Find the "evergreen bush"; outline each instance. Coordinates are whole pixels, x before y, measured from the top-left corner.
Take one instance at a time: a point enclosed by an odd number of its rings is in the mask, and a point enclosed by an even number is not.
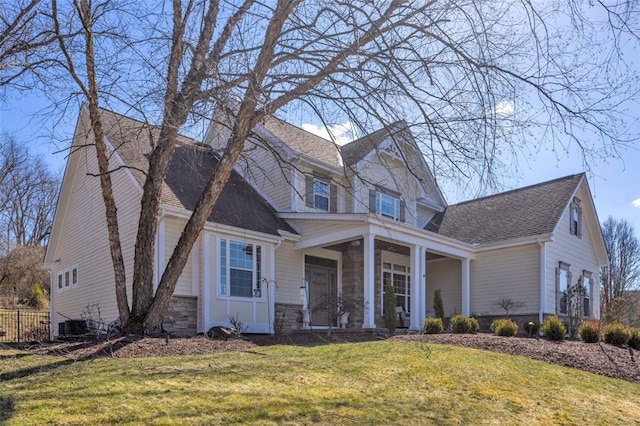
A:
[[[440,289],[436,289],[434,292],[434,305],[433,305],[435,312],[435,317],[439,318],[444,321],[444,307]]]
[[[603,331],[603,339],[606,343],[616,345],[622,345],[627,344],[630,338],[630,334],[627,328],[623,324],[616,322],[606,325]]]
[[[385,325],[389,332],[390,333],[394,333],[397,326],[396,300],[394,288],[389,280],[385,280],[384,291],[384,296],[383,300],[384,304],[384,314]]]
[[[27,300],[27,305],[35,309],[41,310],[48,307],[48,301],[44,294],[44,290],[42,288],[39,284],[34,284],[31,289],[30,294]]]
[[[478,331],[479,325],[476,319],[467,317],[461,314],[457,314],[451,318],[450,323],[451,331],[454,333],[474,333]]]
[[[443,322],[441,318],[429,317],[424,319],[422,326],[423,333],[428,334],[437,334],[442,333],[444,328],[443,326]]]
[[[543,335],[548,338],[555,341],[562,341],[567,333],[567,330],[563,322],[559,320],[558,316],[553,316],[544,321],[541,328]]]
[[[492,322],[490,327],[491,331],[492,331],[498,336],[511,337],[517,334],[518,326],[514,320],[508,319],[497,319]]]
[[[631,328],[627,331],[629,331],[629,339],[627,343],[631,348],[638,350],[640,350],[640,328]]]
[[[578,334],[581,340],[586,343],[597,343],[599,339],[599,327],[597,322],[593,321],[583,321],[579,327]]]

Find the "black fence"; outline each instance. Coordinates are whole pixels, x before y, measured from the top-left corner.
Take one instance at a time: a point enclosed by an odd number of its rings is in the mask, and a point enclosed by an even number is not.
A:
[[[50,340],[50,315],[48,311],[0,309],[0,342],[18,342],[41,342]]]

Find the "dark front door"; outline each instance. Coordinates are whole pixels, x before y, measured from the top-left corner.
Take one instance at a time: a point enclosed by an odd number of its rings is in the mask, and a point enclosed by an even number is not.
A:
[[[306,265],[306,278],[309,284],[309,308],[311,311],[311,326],[324,326],[335,325],[337,304],[337,275],[334,261],[316,258],[312,258]],[[307,260],[312,256],[306,256]],[[316,263],[315,265],[308,263]],[[319,263],[323,265],[316,265]]]

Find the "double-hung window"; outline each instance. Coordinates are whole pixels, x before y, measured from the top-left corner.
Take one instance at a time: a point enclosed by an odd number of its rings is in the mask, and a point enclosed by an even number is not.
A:
[[[377,195],[377,207],[376,212],[378,215],[396,220],[400,220],[400,200],[397,198],[378,192]]]
[[[592,273],[587,271],[583,271],[582,284],[584,288],[583,309],[583,313],[584,317],[591,317],[591,304],[593,288]]]
[[[255,244],[224,239],[220,239],[220,277],[218,289],[218,294],[222,296],[246,298],[262,297],[262,246]]]
[[[569,315],[569,306],[568,293],[571,278],[570,265],[561,261],[556,271],[557,291],[557,310],[559,314],[564,315]]]
[[[376,186],[376,189],[370,189],[370,211],[379,216],[398,221],[404,221],[404,216],[405,204],[400,198],[400,193],[382,188]]]
[[[314,199],[314,208],[322,210],[329,211],[330,203],[330,187],[329,183],[319,179],[314,179],[313,183]]]
[[[582,215],[581,200],[575,196],[570,206],[570,234],[575,236],[581,237],[582,233],[581,229],[582,225]]]

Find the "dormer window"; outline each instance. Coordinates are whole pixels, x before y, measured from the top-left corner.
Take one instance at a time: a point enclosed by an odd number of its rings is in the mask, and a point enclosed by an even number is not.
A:
[[[400,194],[382,187],[378,187],[375,189],[370,189],[370,211],[376,215],[398,221],[405,221],[405,205],[404,201],[400,199]]]
[[[581,237],[582,233],[581,229],[582,221],[582,217],[581,200],[575,196],[570,206],[570,231],[571,235],[575,235]]]
[[[337,213],[337,186],[331,182],[331,178],[315,174],[306,176],[306,188],[305,203],[307,207],[315,209],[322,212],[326,212]]]
[[[397,198],[378,192],[377,191],[376,198],[376,214],[378,215],[396,220],[399,220],[400,216],[400,200]]]
[[[314,197],[314,207],[320,210],[329,211],[330,199],[330,187],[328,183],[319,179],[314,179],[313,185]]]

